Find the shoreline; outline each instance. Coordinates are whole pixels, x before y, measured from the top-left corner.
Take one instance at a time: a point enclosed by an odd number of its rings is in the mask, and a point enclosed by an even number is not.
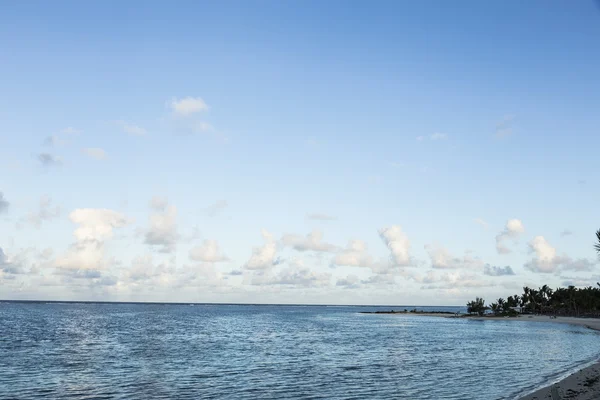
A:
[[[556,379],[550,381],[544,386],[516,396],[514,400],[559,400],[563,399],[580,400],[589,400],[600,399],[600,353],[597,358],[583,363],[573,372],[567,371]],[[549,316],[533,315],[521,315],[517,317],[473,316],[463,315],[457,316],[446,313],[418,312],[378,311],[369,314],[389,314],[409,316],[431,316],[445,318],[457,318],[469,320],[484,321],[515,321],[540,322],[566,324],[580,326],[596,331],[600,334],[600,318],[563,317],[549,318]]]

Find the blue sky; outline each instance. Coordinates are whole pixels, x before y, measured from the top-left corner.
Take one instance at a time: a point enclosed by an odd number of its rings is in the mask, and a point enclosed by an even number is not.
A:
[[[475,295],[506,296],[526,285],[596,284],[600,277],[592,244],[598,224],[595,200],[600,195],[596,175],[600,97],[598,39],[600,32],[600,8],[592,1],[470,2],[268,2],[71,2],[6,2],[0,17],[0,94],[0,206],[0,298],[307,303],[461,304]],[[494,267],[508,267],[513,275],[493,276]]]

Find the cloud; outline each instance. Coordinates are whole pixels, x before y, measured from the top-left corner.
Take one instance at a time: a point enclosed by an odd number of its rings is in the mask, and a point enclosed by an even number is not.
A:
[[[175,251],[177,243],[180,237],[177,228],[177,209],[174,205],[169,206],[166,199],[158,197],[154,197],[151,201],[151,208],[155,211],[150,216],[150,227],[145,231],[144,242],[148,245],[159,248],[159,252],[168,253]]]
[[[317,272],[303,266],[301,262],[300,262],[295,265],[282,269],[276,273],[272,274],[267,272],[254,275],[251,281],[252,285],[284,285],[289,287],[304,288],[316,288],[329,286],[331,281],[331,274],[327,273]]]
[[[220,252],[218,243],[214,240],[204,240],[202,245],[196,246],[191,249],[189,253],[189,258],[195,261],[212,262],[210,263],[229,261],[227,257]]]
[[[597,263],[584,258],[574,259],[565,255],[559,256],[556,249],[542,236],[536,236],[533,240],[529,242],[530,252],[535,254],[534,258],[525,264],[524,267],[532,272],[543,273],[555,273],[568,270],[575,271],[589,271],[595,268]]]
[[[416,140],[420,142],[425,140],[427,139],[433,141],[445,140],[448,138],[448,134],[436,132],[428,136],[422,136],[424,135],[418,136],[417,135]]]
[[[43,145],[47,147],[53,147],[66,144],[68,142],[67,141],[60,138],[59,136],[55,135],[51,135],[47,137],[43,140]]]
[[[89,157],[96,160],[104,160],[106,157],[106,153],[103,149],[99,148],[83,148],[81,152],[85,154]]]
[[[72,127],[68,127],[66,128],[61,130],[61,133],[69,135],[79,135],[81,132],[81,130],[76,129]]]
[[[275,264],[276,248],[276,243],[271,233],[270,233],[264,229],[261,232],[265,242],[263,246],[253,248],[252,254],[250,258],[246,263],[244,267],[250,270],[264,270],[272,268]]]
[[[1,213],[5,213],[8,211],[10,204],[6,198],[4,196],[3,192],[0,192],[0,215]]]
[[[23,220],[29,223],[33,226],[39,229],[44,222],[49,221],[56,218],[60,216],[61,210],[59,206],[52,206],[52,202],[51,198],[47,196],[43,196],[40,200],[38,210],[29,213]]]
[[[425,248],[431,260],[432,268],[439,269],[477,268],[483,266],[483,262],[479,259],[466,254],[461,258],[452,256],[446,249],[438,245],[424,245]]]
[[[74,232],[75,241],[67,253],[56,259],[55,264],[57,268],[69,270],[100,270],[106,268],[106,262],[104,259],[104,242],[112,238],[114,229],[121,228],[130,223],[127,217],[115,211],[107,209],[77,209],[70,213],[69,217],[72,222],[78,225]]]
[[[5,274],[9,274],[14,275],[26,273],[22,260],[12,259],[7,256],[4,252],[0,246],[0,273],[1,271],[0,278]]]
[[[206,210],[208,216],[213,217],[215,216],[226,208],[228,207],[228,202],[225,200],[220,200],[215,203],[207,207]]]
[[[128,123],[128,122],[121,120],[115,121],[115,123],[126,133],[130,135],[137,136],[142,136],[146,135],[147,131],[143,128],[137,125]]]
[[[504,276],[515,275],[515,274],[511,267],[509,266],[502,267],[494,266],[489,265],[491,264],[486,264],[484,267],[484,275],[493,276]]]
[[[473,220],[480,225],[485,229],[487,230],[489,228],[489,224],[484,220],[480,218],[477,218]]]
[[[275,279],[270,282],[272,284],[296,286],[297,287],[322,287],[329,286],[331,278],[331,274],[327,273],[321,273],[313,271],[308,268],[294,268],[290,267],[284,269],[277,275]]]
[[[507,254],[511,252],[511,250],[505,246],[504,241],[507,239],[512,239],[516,241],[518,239],[519,235],[525,232],[524,224],[518,219],[510,219],[506,224],[504,230],[499,233],[496,237],[496,249],[499,254]]]
[[[379,229],[379,234],[381,238],[390,251],[391,253],[391,260],[395,266],[407,266],[412,263],[410,255],[410,241],[399,225],[394,225],[389,227]]]
[[[322,241],[323,237],[323,233],[318,230],[314,230],[305,237],[299,235],[289,234],[282,236],[282,243],[286,246],[291,247],[298,251],[330,252],[334,252],[338,249],[337,246],[327,243]]]
[[[40,153],[37,157],[38,161],[45,167],[61,166],[62,164],[62,159],[49,153]]]
[[[567,229],[563,230],[560,234],[561,237],[564,237],[573,235],[573,232]]]
[[[345,249],[338,253],[337,253],[332,262],[332,265],[372,268],[374,265],[374,261],[367,251],[367,245],[364,241],[358,240],[350,240]]]
[[[185,116],[204,111],[207,111],[209,108],[203,99],[199,97],[186,97],[181,99],[173,98],[168,104],[169,108],[176,114],[183,116]]]
[[[345,289],[355,289],[361,287],[361,280],[355,275],[349,275],[345,278],[341,278],[337,279],[336,284],[337,287],[341,287]]]
[[[480,280],[477,275],[470,273],[466,273],[462,271],[451,271],[440,274],[432,271],[423,276],[415,276],[413,280],[424,285],[420,288],[425,290],[442,289],[467,288],[477,288],[494,286],[494,283]]]
[[[311,220],[330,221],[337,220],[337,217],[321,213],[311,213],[306,216],[306,219]]]
[[[500,122],[496,124],[495,137],[501,139],[509,136],[513,134],[513,129],[512,127],[515,117],[514,115],[506,115]]]

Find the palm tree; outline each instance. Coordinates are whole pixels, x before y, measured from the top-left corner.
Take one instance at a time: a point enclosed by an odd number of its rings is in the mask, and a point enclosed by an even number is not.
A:
[[[597,241],[598,241],[594,246],[595,249],[598,253],[600,256],[600,228],[596,233]]]

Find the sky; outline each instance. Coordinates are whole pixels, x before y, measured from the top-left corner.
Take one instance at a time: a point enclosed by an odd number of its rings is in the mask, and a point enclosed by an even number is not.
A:
[[[595,285],[600,279],[600,266],[592,245],[600,222],[597,211],[600,86],[600,9],[594,1],[462,2],[430,1],[306,1],[138,2],[137,1],[4,1],[0,26],[0,299],[332,304],[461,305],[479,295],[491,300],[521,292],[523,286]]]

